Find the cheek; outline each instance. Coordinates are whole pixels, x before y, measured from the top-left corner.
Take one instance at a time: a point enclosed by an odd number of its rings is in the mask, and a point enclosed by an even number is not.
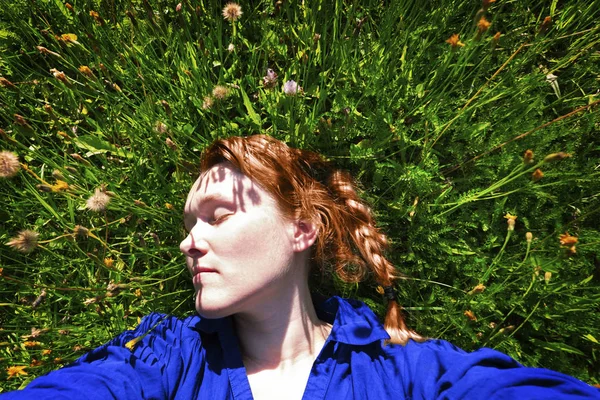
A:
[[[259,262],[263,263],[267,261],[271,258],[279,259],[281,255],[285,253],[290,245],[287,240],[287,234],[284,227],[270,216],[264,216],[261,218],[256,218],[231,226],[227,233],[223,232],[219,241],[221,249],[221,253],[251,263]]]

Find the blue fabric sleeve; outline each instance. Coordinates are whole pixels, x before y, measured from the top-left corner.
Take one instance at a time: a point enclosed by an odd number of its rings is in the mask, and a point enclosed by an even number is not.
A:
[[[439,340],[432,340],[422,344],[409,343],[409,346],[419,346],[422,350],[414,352],[410,351],[412,360],[408,360],[411,372],[412,399],[475,399],[496,400],[571,399],[600,399],[600,390],[570,376],[546,369],[525,367],[503,353],[487,348],[468,353],[447,342]]]
[[[25,389],[0,395],[0,400],[19,400],[30,399],[34,400],[83,399],[89,400],[100,399],[150,399],[167,398],[169,387],[181,372],[181,358],[172,353],[178,349],[182,322],[173,317],[166,317],[160,314],[152,313],[145,317],[134,330],[124,332],[106,344],[95,349],[80,358],[70,365],[33,380]],[[131,350],[124,345],[135,338],[139,338],[149,331],[151,332],[141,340]],[[160,324],[152,329],[158,323]]]

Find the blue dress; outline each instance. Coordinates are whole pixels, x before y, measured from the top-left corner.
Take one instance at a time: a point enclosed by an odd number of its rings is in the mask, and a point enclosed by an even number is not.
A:
[[[317,307],[318,318],[333,324],[331,332],[312,368],[305,390],[303,399],[509,399],[600,399],[600,390],[569,376],[550,370],[524,367],[503,353],[485,348],[468,353],[443,340],[431,340],[421,343],[410,341],[406,346],[382,344],[389,337],[372,311],[361,302],[333,297]],[[34,380],[25,389],[0,395],[0,400],[23,399],[43,400],[48,399],[196,399],[217,400],[224,399],[251,400],[252,395],[236,337],[229,318],[211,320],[193,316],[183,320],[153,312],[144,318],[136,330],[124,332],[108,343],[86,354],[72,364]]]

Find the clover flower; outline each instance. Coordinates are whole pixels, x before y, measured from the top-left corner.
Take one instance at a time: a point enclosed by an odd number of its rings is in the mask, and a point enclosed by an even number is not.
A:
[[[240,18],[242,14],[242,11],[241,6],[236,3],[232,2],[228,3],[227,3],[223,9],[222,14],[225,19],[231,22],[233,22]]]
[[[8,151],[0,151],[0,178],[9,178],[15,176],[18,172],[20,168],[20,165],[18,157],[15,153]]]
[[[13,238],[5,244],[22,253],[29,253],[33,251],[38,244],[38,239],[39,235],[37,232],[30,230],[24,230],[19,232],[17,236]]]
[[[297,94],[301,89],[298,85],[294,80],[289,80],[284,84],[283,89],[284,93],[289,96],[293,96]]]
[[[269,68],[268,70],[267,68],[267,73],[263,78],[263,86],[270,89],[275,87],[277,84],[277,80],[278,76],[276,72],[274,70]]]

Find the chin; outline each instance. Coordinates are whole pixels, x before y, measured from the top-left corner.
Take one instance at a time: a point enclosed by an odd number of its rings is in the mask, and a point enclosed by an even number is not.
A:
[[[231,315],[229,308],[226,304],[218,304],[221,302],[214,302],[206,299],[202,299],[198,296],[196,299],[195,306],[197,312],[201,317],[209,319],[217,319],[225,317]]]

